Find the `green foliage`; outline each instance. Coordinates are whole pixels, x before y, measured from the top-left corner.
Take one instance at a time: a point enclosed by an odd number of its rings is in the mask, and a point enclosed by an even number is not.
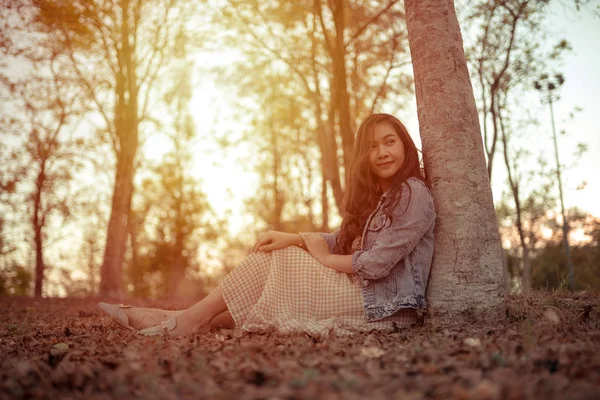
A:
[[[532,260],[533,282],[533,287],[539,289],[567,289],[566,283],[568,272],[564,246],[560,243],[550,243],[536,253],[536,257]],[[600,249],[597,244],[591,244],[584,245],[572,245],[570,249],[574,268],[574,290],[600,290]]]

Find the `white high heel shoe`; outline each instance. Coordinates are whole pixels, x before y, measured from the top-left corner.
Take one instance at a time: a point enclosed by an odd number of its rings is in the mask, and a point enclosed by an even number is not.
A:
[[[135,330],[129,323],[129,319],[126,313],[121,309],[133,308],[133,306],[118,304],[113,304],[101,302],[98,305],[101,311],[108,315],[112,320],[122,327],[131,330]]]

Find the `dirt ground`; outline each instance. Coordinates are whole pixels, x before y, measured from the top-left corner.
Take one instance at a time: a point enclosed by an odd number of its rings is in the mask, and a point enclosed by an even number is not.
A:
[[[600,293],[536,293],[532,298],[512,297],[506,301],[506,315],[500,320],[483,322],[466,316],[464,322],[432,323],[391,333],[362,334],[347,338],[311,338],[306,335],[282,336],[269,332],[254,334],[223,330],[177,339],[140,337],[115,325],[97,309],[97,299],[62,299],[0,298],[0,399],[179,398],[291,399],[314,398],[337,399],[389,398],[410,399],[600,399]],[[137,301],[136,305],[153,305]]]

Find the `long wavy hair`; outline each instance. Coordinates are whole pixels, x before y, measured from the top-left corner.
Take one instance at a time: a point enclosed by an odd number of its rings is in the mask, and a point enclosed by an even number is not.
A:
[[[372,172],[369,158],[370,144],[375,126],[379,124],[387,124],[391,125],[404,146],[405,158],[403,164],[394,177],[392,182],[384,209],[387,216],[392,219],[391,212],[401,197],[402,185],[408,178],[414,177],[424,181],[424,174],[421,170],[417,148],[404,125],[394,116],[387,114],[373,114],[366,118],[360,126],[357,133],[351,162],[346,175],[346,187],[344,199],[344,215],[339,234],[337,236],[337,245],[344,254],[350,254],[352,250],[352,243],[357,236],[362,234],[364,227],[369,216],[375,209],[383,192],[378,182],[377,176]]]

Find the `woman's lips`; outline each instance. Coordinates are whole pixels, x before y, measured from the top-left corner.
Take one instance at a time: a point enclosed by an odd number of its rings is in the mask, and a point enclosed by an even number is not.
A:
[[[392,165],[393,163],[393,161],[390,161],[390,162],[379,164],[377,164],[377,167],[380,168],[387,168],[387,167]]]

